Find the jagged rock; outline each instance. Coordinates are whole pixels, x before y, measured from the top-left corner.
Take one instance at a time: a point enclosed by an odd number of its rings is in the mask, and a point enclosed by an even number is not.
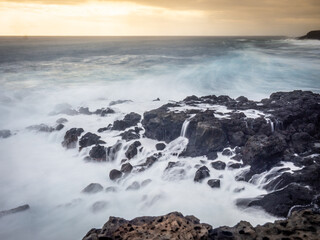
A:
[[[135,131],[136,130],[131,129],[129,130],[124,132],[119,135],[121,136],[123,140],[129,141],[133,140],[138,139],[140,138],[140,134]]]
[[[100,145],[97,145],[95,146],[90,150],[89,155],[92,160],[99,161],[106,161],[106,152],[105,147]]]
[[[159,141],[164,141],[168,143],[180,136],[181,129],[184,122],[188,117],[186,113],[182,112],[178,113],[170,112],[172,111],[167,111],[169,107],[176,105],[168,104],[157,109],[149,111],[144,113],[144,117],[142,123],[145,130],[145,136],[149,138],[158,140]]]
[[[30,207],[27,203],[26,205],[24,205],[8,210],[0,211],[0,218],[5,216],[8,215],[20,212],[25,211],[31,208]]]
[[[92,145],[101,144],[105,144],[105,142],[99,139],[102,138],[94,133],[88,132],[82,136],[79,142],[79,150],[83,149],[84,148]]]
[[[60,118],[56,120],[57,125],[58,124],[62,124],[67,122],[69,121],[65,118]]]
[[[0,138],[7,138],[11,136],[11,131],[9,130],[0,130]]]
[[[81,191],[84,193],[88,193],[92,194],[94,193],[101,192],[103,190],[103,186],[101,184],[97,183],[92,183],[90,184]]]
[[[207,184],[212,188],[220,188],[220,180],[218,179],[211,179],[209,180],[208,180]]]
[[[108,204],[108,202],[106,201],[98,201],[94,203],[91,207],[91,209],[93,213],[97,213],[106,208]]]
[[[64,137],[64,142],[63,140],[62,145],[68,149],[73,148],[75,148],[78,140],[78,137],[85,131],[81,128],[71,128],[71,129],[67,131]]]
[[[307,33],[307,34],[303,36],[298,38],[298,39],[302,40],[306,39],[319,40],[320,40],[320,30],[314,30],[316,31],[311,31]]]
[[[199,168],[196,172],[194,179],[195,182],[202,182],[202,180],[210,176],[210,170],[205,166],[203,166]]]
[[[130,239],[134,240],[143,239],[149,239],[153,240],[160,239],[193,239],[197,240],[203,239],[207,239],[212,228],[209,224],[200,224],[200,222],[195,216],[188,216],[184,217],[181,213],[174,212],[167,215],[158,217],[141,217],[128,221],[122,218],[110,217],[108,222],[104,225],[102,229],[91,229],[83,239],[83,240],[98,239],[108,239],[112,240],[119,239]]]
[[[255,199],[242,199],[238,200],[237,205],[240,206],[245,207],[260,206],[266,211],[276,216],[282,217],[286,217],[291,207],[298,205],[309,205],[312,201],[314,196],[314,192],[306,187],[304,187],[294,183],[293,183],[280,190],[269,193],[259,198]]]
[[[211,163],[212,168],[216,169],[217,170],[224,170],[226,167],[226,163],[225,163],[221,161],[216,161]]]
[[[136,190],[140,189],[140,184],[136,181],[134,181],[131,185],[126,188],[127,192],[129,190]]]
[[[142,145],[141,144],[139,141],[136,141],[130,145],[125,153],[125,155],[129,160],[135,156],[137,155],[138,151],[138,149],[137,148]]]
[[[127,128],[137,125],[140,121],[141,120],[141,116],[139,114],[132,112],[126,115],[125,116],[123,120],[116,120],[113,124],[112,130],[117,130],[121,131],[126,129]]]
[[[121,170],[120,171],[124,173],[130,173],[132,171],[133,167],[130,163],[126,163],[121,166]]]
[[[122,173],[121,171],[114,169],[112,170],[111,170],[109,174],[109,178],[112,180],[115,180],[121,178],[123,174]]]
[[[166,147],[167,146],[163,143],[157,143],[156,146],[155,146],[158,151],[164,150]]]

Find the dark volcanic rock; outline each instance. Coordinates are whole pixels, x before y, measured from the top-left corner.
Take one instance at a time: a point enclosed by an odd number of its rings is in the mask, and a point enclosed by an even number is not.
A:
[[[209,180],[208,180],[207,184],[212,188],[220,188],[220,180],[218,179],[211,179]]]
[[[112,124],[110,124],[106,127],[100,128],[96,131],[100,133],[105,131],[113,129],[112,128]]]
[[[141,144],[139,141],[136,141],[130,145],[125,153],[125,155],[129,160],[135,156],[136,154],[137,156],[138,150],[137,148],[142,145]]]
[[[122,139],[128,141],[135,140],[140,138],[140,134],[135,131],[136,130],[131,129],[129,130],[124,132],[119,135],[122,136]]]
[[[83,193],[87,193],[91,194],[95,193],[100,192],[103,190],[103,186],[101,184],[97,183],[92,183],[90,184],[82,190]]]
[[[202,182],[202,180],[210,176],[210,172],[209,174],[210,170],[205,166],[203,166],[199,168],[196,172],[194,179],[195,182]]]
[[[300,40],[309,39],[316,40],[320,40],[320,30],[314,30],[316,31],[312,31],[308,32],[305,36],[299,37]]]
[[[314,192],[306,187],[301,186],[297,184],[293,183],[280,190],[263,195],[260,199],[252,199],[242,200],[244,199],[239,200],[237,204],[240,206],[248,207],[257,206],[261,207],[268,212],[273,215],[281,217],[285,217],[288,215],[289,211],[293,206],[298,205],[309,205],[312,201],[314,196]]]
[[[63,146],[69,149],[70,148],[75,148],[78,140],[78,137],[85,131],[81,128],[71,128],[71,129],[67,131],[64,137],[64,141],[62,143]]]
[[[163,143],[157,143],[155,146],[158,151],[164,150],[166,147],[167,146]]]
[[[112,180],[115,180],[121,178],[123,174],[122,173],[121,171],[114,169],[112,170],[111,170],[109,174],[109,178]]]
[[[124,173],[130,173],[132,171],[133,167],[130,163],[126,163],[121,166],[121,170],[120,171]]]
[[[79,142],[79,150],[80,150],[86,147],[93,145],[100,144],[104,144],[105,142],[99,139],[102,138],[94,133],[88,132],[86,134],[82,136]]]
[[[212,168],[216,169],[217,170],[224,170],[226,168],[226,164],[224,162],[220,161],[216,161],[211,163]]]
[[[89,115],[93,114],[90,112],[88,107],[80,107],[78,111],[80,114]]]
[[[90,156],[92,160],[99,161],[106,161],[106,150],[104,146],[97,145],[95,146],[90,150],[89,155]]]
[[[0,211],[0,218],[4,216],[20,212],[25,211],[31,208],[30,207],[27,203],[26,205],[24,205],[8,210]]]
[[[59,131],[63,129],[64,127],[64,125],[62,124],[58,124],[55,128],[56,131]]]
[[[127,128],[137,125],[140,121],[141,120],[141,116],[139,114],[132,112],[125,116],[123,120],[116,120],[113,124],[112,130],[117,130],[121,131],[126,129]]]
[[[106,115],[115,113],[115,112],[113,109],[109,108],[100,108],[102,109],[97,109],[94,113],[103,117],[103,116],[107,116]]]
[[[11,131],[9,130],[0,130],[0,138],[7,138],[11,136]]]
[[[144,117],[142,123],[145,130],[145,136],[149,138],[158,140],[159,141],[164,141],[168,143],[180,136],[182,126],[184,122],[188,117],[187,113],[181,112],[177,113],[168,111],[168,107],[172,107],[176,105],[168,104],[157,109],[149,111],[144,113]]]

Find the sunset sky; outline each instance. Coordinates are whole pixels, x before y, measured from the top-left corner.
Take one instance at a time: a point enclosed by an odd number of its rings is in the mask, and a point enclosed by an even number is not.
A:
[[[91,1],[81,0],[10,0],[4,1],[0,0],[0,20],[1,24],[0,35],[20,35],[24,36],[39,35],[276,35],[299,36],[310,30],[320,29],[320,0],[128,0],[124,1],[120,0],[95,0]]]

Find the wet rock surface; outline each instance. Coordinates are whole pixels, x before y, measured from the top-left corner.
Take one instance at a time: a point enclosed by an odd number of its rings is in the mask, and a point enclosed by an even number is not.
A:
[[[86,147],[93,145],[100,144],[104,144],[105,142],[99,139],[102,138],[94,133],[88,132],[82,136],[79,142],[79,150],[80,150]]]
[[[89,240],[108,239],[112,240],[119,239],[129,239],[133,240],[138,239],[183,239],[206,240],[236,240],[240,239],[245,240],[261,239],[265,240],[278,239],[304,239],[317,240],[320,233],[320,213],[307,208],[307,210],[294,212],[288,219],[275,221],[274,223],[268,223],[254,227],[248,222],[242,221],[233,227],[222,226],[214,229],[209,225],[204,223],[200,223],[199,219],[193,216],[184,216],[180,213],[176,212],[170,213],[166,215],[157,217],[139,217],[129,221],[122,218],[110,217],[108,222],[100,229],[91,229],[82,240]]]
[[[71,148],[75,148],[77,144],[78,138],[84,131],[82,128],[71,128],[71,129],[67,131],[64,137],[64,141],[62,143],[63,146],[68,149]]]
[[[125,116],[123,120],[116,120],[113,124],[112,130],[120,130],[118,131],[125,130],[127,128],[137,125],[140,121],[142,116],[136,113],[132,112]]]

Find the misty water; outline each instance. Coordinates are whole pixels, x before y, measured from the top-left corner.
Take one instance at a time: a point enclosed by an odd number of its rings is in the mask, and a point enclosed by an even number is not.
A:
[[[0,37],[0,129],[11,129],[13,136],[0,140],[0,211],[26,204],[30,205],[30,210],[0,218],[0,239],[80,239],[93,227],[101,227],[111,215],[129,219],[144,215],[159,215],[179,210],[184,214],[192,214],[215,227],[222,225],[233,225],[242,220],[250,221],[254,225],[272,221],[276,218],[259,209],[243,210],[235,207],[236,198],[254,197],[266,192],[262,188],[264,176],[257,176],[252,183],[238,182],[233,178],[244,169],[218,171],[212,170],[211,176],[221,177],[221,188],[212,190],[207,184],[194,183],[195,166],[207,157],[187,158],[178,157],[189,141],[185,138],[188,122],[183,125],[180,137],[168,144],[161,159],[151,168],[141,173],[133,174],[116,183],[109,179],[109,171],[114,168],[119,169],[125,152],[126,143],[113,162],[96,163],[83,161],[91,147],[80,152],[76,149],[66,150],[61,145],[65,132],[72,127],[82,127],[87,132],[97,133],[97,129],[107,126],[130,112],[142,113],[172,101],[181,100],[190,95],[228,95],[232,97],[244,96],[256,100],[268,97],[272,92],[299,89],[320,92],[320,41],[302,41],[277,37],[260,38],[234,37],[109,37],[89,38],[81,37],[58,38],[22,38]],[[73,108],[88,107],[91,111],[108,106],[114,100],[132,100],[112,107],[117,113],[103,117],[96,115],[83,115],[69,116],[62,114],[54,115],[50,114],[67,104]],[[69,119],[61,131],[47,133],[28,130],[28,126],[43,123],[53,127],[60,116]],[[155,140],[141,138],[143,149],[130,163],[139,164],[149,155],[156,152]],[[89,183],[100,183],[104,188],[112,186],[117,187],[117,192],[101,192],[89,195],[81,192]],[[99,134],[110,147],[120,139],[119,132],[107,131]],[[135,181],[140,183],[148,179],[153,181],[136,191],[125,191]],[[181,161],[181,169],[164,171],[169,161]],[[100,200],[106,207],[95,212],[91,205]],[[230,162],[230,157],[219,154],[219,160]],[[244,187],[242,192],[234,192]],[[220,112],[227,111],[221,107]]]

